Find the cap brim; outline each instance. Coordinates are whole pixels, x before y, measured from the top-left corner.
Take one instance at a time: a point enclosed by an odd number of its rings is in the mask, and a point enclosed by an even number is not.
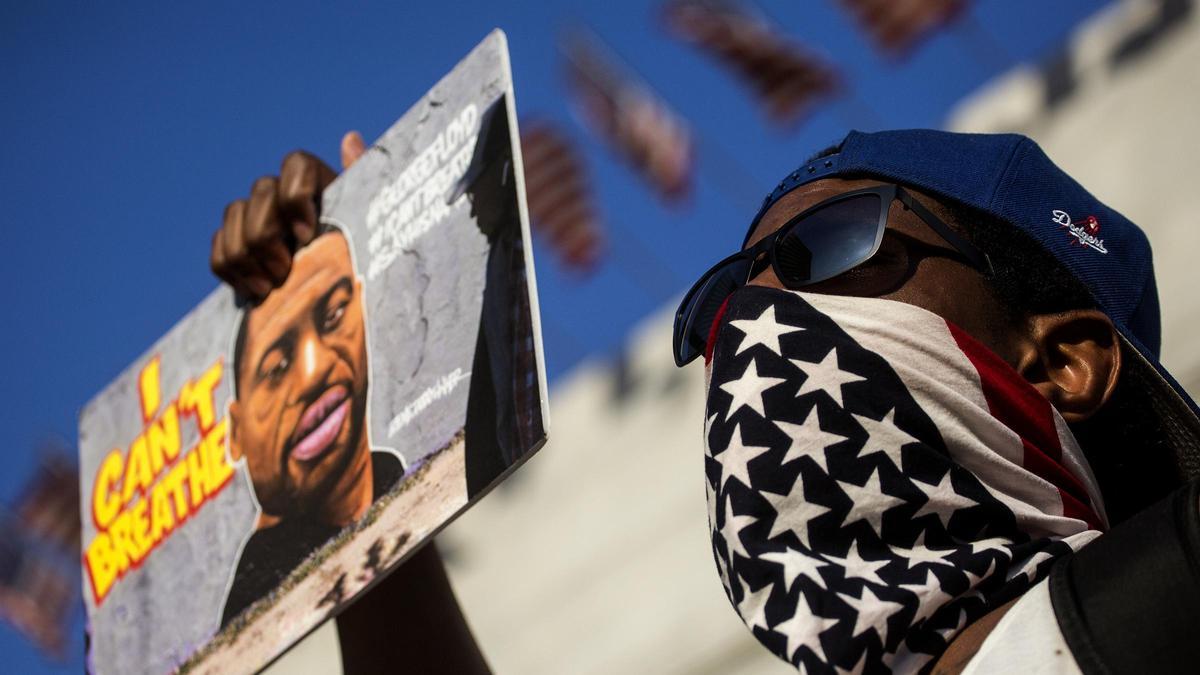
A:
[[[1186,391],[1163,367],[1158,360],[1125,326],[1117,323],[1116,327],[1122,339],[1125,360],[1123,376],[1131,378],[1131,384],[1151,401],[1153,411],[1157,415],[1168,446],[1174,455],[1172,459],[1182,481],[1190,481],[1200,477],[1200,410]]]

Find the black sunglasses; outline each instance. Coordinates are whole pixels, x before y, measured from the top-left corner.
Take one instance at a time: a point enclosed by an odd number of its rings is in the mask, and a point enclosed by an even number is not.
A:
[[[675,317],[673,343],[675,363],[684,366],[704,352],[710,328],[725,299],[764,269],[768,261],[776,275],[787,288],[794,290],[833,278],[867,261],[878,252],[885,232],[891,203],[898,199],[906,210],[911,210],[935,232],[965,257],[966,262],[986,276],[994,274],[988,256],[953,230],[899,185],[890,184],[847,192],[823,201],[796,215],[758,243],[719,262],[702,275],[684,297]]]

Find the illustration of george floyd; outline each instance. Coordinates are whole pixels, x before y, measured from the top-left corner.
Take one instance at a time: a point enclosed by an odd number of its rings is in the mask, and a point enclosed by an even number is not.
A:
[[[219,287],[87,405],[79,416],[83,583],[90,639],[88,670],[105,673],[244,672],[260,669],[325,620],[337,614],[543,445],[546,439],[546,384],[510,67],[505,35],[495,29],[321,195],[321,234],[297,252],[288,279],[259,304],[242,303],[227,286]]]

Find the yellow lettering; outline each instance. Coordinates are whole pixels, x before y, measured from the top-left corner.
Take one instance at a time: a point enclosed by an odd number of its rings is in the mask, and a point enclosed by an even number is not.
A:
[[[173,466],[161,483],[163,490],[170,494],[174,504],[176,517],[180,523],[187,518],[190,510],[184,494],[183,485],[187,477],[187,463],[180,463]]]
[[[137,552],[133,559],[135,563],[140,562],[149,552],[153,548],[153,543],[149,536],[148,499],[142,498],[131,508],[127,510],[132,522],[130,526],[131,538]]]
[[[114,556],[118,565],[118,574],[123,574],[129,567],[131,563],[138,560],[136,547],[132,539],[130,530],[131,524],[128,510],[121,513],[114,521],[107,534],[111,537]]]
[[[148,454],[146,440],[144,435],[140,435],[132,444],[126,464],[126,469],[122,489],[122,502],[129,505],[135,492],[139,489],[143,490],[151,485],[153,481],[153,474],[150,460]]]
[[[219,358],[198,380],[188,382],[180,392],[180,407],[185,411],[196,415],[198,424],[203,432],[207,432],[212,426],[215,421],[215,402],[214,392],[222,376],[223,364]]]
[[[175,460],[179,454],[182,441],[179,426],[177,404],[172,401],[158,419],[150,423],[144,433],[148,445],[150,462],[153,473],[156,477],[163,469],[166,462]]]
[[[152,490],[151,499],[150,539],[153,545],[157,545],[163,538],[173,530],[175,522],[171,507],[170,497],[162,481]]]
[[[95,601],[98,605],[104,598],[116,580],[122,568],[119,562],[117,554],[108,535],[101,531],[89,545],[86,552],[86,565],[89,575]]]
[[[160,381],[160,357],[156,356],[143,367],[139,377],[139,389],[143,421],[149,421],[156,414],[161,402]]]
[[[92,496],[92,505],[93,519],[98,530],[106,529],[120,511],[123,502],[115,491],[116,486],[120,481],[124,463],[119,449],[113,449],[103,460],[95,478]]]

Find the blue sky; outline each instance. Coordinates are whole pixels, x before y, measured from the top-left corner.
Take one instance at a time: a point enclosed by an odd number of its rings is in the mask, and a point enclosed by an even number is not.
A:
[[[276,172],[281,156],[299,146],[335,162],[341,133],[353,127],[374,139],[494,26],[509,33],[519,114],[559,120],[584,146],[594,183],[595,198],[608,228],[610,261],[585,282],[563,273],[540,245],[535,250],[551,380],[586,357],[608,358],[617,352],[634,323],[679,294],[706,266],[734,249],[761,196],[810,152],[839,138],[849,126],[939,126],[951,105],[1008,65],[1046,55],[1082,20],[1107,3],[1100,0],[978,0],[967,13],[975,32],[960,27],[937,35],[901,64],[881,59],[832,0],[762,3],[788,33],[838,63],[861,105],[834,103],[788,133],[768,126],[752,98],[728,73],[689,47],[666,37],[651,2],[379,2],[334,8],[333,3],[69,3],[12,1],[0,4],[1,107],[0,214],[8,254],[0,272],[12,324],[0,336],[6,366],[0,413],[8,453],[0,479],[0,499],[10,500],[35,464],[37,443],[51,433],[74,442],[80,406],[216,286],[207,266],[208,244],[226,202],[245,195],[256,176]],[[683,206],[667,208],[576,124],[567,107],[553,35],[571,22],[587,24],[688,119],[701,139],[697,190]],[[14,672],[79,672],[81,640],[67,666],[48,665],[7,626],[0,623],[0,651]],[[865,106],[876,122],[856,111]]]

